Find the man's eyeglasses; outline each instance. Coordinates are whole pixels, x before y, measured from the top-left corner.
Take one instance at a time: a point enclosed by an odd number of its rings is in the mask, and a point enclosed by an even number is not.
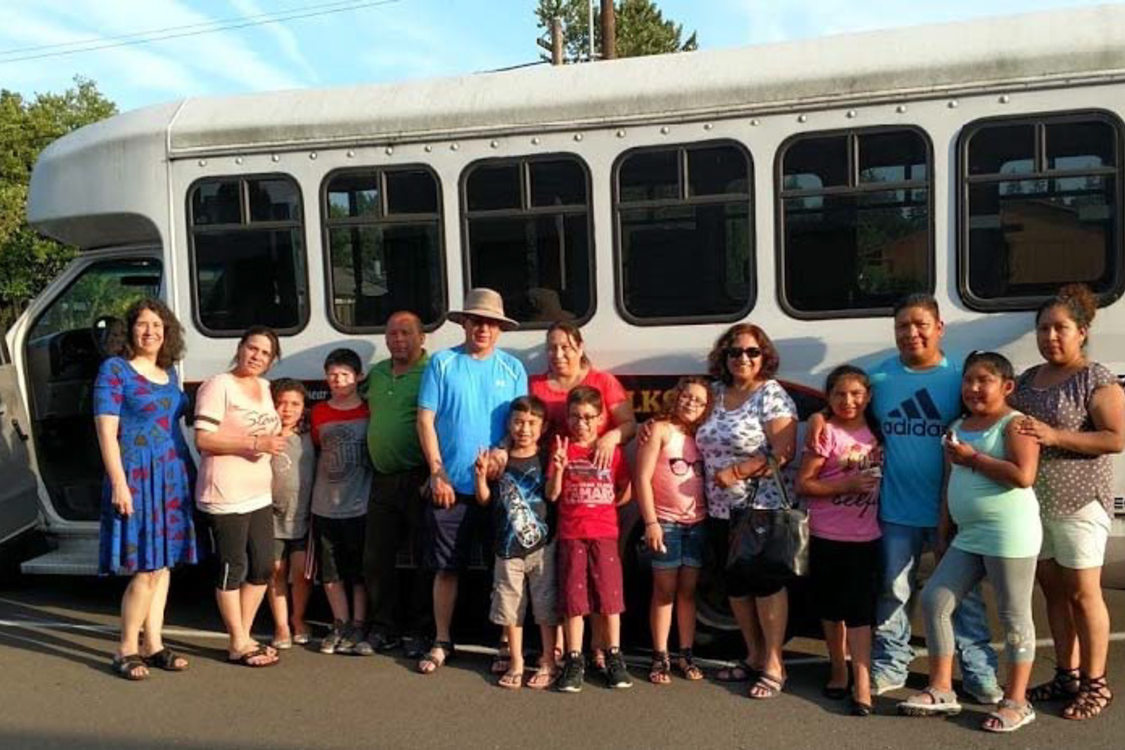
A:
[[[725,350],[726,357],[730,359],[737,359],[744,355],[751,360],[762,356],[762,350],[758,347],[727,347]]]

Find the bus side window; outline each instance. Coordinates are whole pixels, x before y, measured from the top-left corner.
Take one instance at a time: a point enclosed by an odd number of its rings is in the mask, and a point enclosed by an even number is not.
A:
[[[214,335],[238,335],[250,325],[266,324],[284,333],[294,333],[307,323],[307,285],[301,197],[296,181],[280,175],[210,178],[197,181],[188,192],[195,314],[202,331]]]
[[[708,322],[736,320],[746,315],[753,305],[754,283],[752,272],[753,233],[751,219],[751,157],[743,147],[732,142],[715,141],[683,146],[637,149],[625,153],[617,162],[615,173],[616,254],[619,271],[619,307],[624,318],[640,325],[670,322]]]
[[[427,328],[438,323],[446,308],[439,183],[433,172],[419,165],[380,169],[335,171],[325,179],[323,212],[328,256],[329,316],[334,326],[345,332],[370,332],[384,326],[392,313],[402,309],[416,312]]]
[[[1063,113],[1028,117],[981,120],[966,126],[959,143],[961,171],[961,201],[959,241],[961,295],[970,307],[980,310],[1032,309],[1064,283],[1085,282],[1097,295],[1116,297],[1125,289],[1125,277],[1122,273],[1122,234],[1118,189],[1122,164],[1120,120],[1106,113]]]
[[[913,291],[933,291],[932,149],[920,130],[879,128],[805,135],[792,138],[779,149],[780,252],[779,265],[782,270],[781,303],[790,314],[800,318],[835,317],[889,313],[896,298]]]
[[[585,321],[594,313],[592,241],[589,178],[587,166],[577,156],[558,154],[509,160],[488,160],[471,163],[462,175],[462,200],[466,257],[466,287],[486,286],[503,294],[507,314],[521,323],[546,323],[561,320]]]

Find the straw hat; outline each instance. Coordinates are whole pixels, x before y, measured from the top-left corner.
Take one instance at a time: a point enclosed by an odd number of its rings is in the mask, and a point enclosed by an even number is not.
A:
[[[518,328],[518,322],[505,316],[502,297],[499,293],[491,289],[482,287],[469,290],[464,297],[463,310],[457,311],[450,311],[447,316],[449,320],[459,324],[463,323],[466,316],[476,316],[497,321],[502,330],[512,330]]]

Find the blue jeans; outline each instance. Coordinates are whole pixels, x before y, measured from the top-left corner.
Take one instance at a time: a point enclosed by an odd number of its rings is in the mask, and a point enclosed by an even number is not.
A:
[[[917,585],[917,565],[924,548],[933,548],[937,530],[932,527],[915,527],[883,522],[881,551],[883,569],[880,595],[877,604],[875,633],[872,656],[872,677],[884,683],[904,682],[914,653],[910,644],[911,626],[906,606]],[[960,602],[953,616],[955,644],[965,686],[974,691],[997,686],[998,658],[990,644],[990,631],[979,583]]]

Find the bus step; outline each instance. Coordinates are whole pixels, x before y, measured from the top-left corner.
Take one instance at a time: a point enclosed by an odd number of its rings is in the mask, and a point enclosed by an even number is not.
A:
[[[21,562],[21,571],[26,574],[47,575],[98,575],[98,538],[58,538],[58,548],[40,556]]]

